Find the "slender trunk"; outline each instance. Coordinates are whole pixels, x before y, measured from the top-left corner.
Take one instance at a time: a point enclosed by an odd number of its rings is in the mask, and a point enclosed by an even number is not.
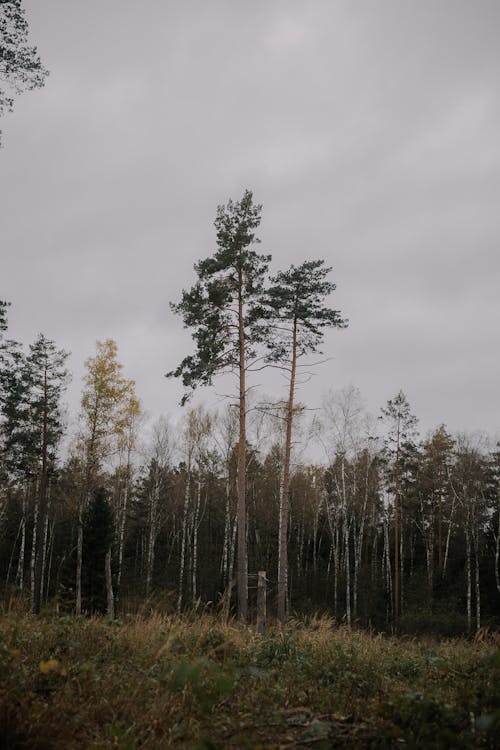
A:
[[[157,531],[157,523],[158,487],[158,481],[155,479],[152,490],[150,494],[149,503],[148,524],[149,522],[147,551],[146,570],[146,595],[150,594],[153,575],[155,555],[155,550]]]
[[[377,566],[378,550],[379,534],[379,530],[375,526],[374,519],[372,516],[372,533],[373,535],[371,549],[371,582],[373,586],[377,579]]]
[[[476,629],[479,630],[481,626],[481,608],[480,585],[480,566],[479,562],[480,558],[479,545],[479,529],[476,521],[473,533],[474,552],[475,564],[475,592],[476,614]]]
[[[55,526],[54,520],[51,525],[50,531],[48,551],[48,560],[46,580],[45,591],[45,598],[46,604],[49,600],[51,579],[51,575],[52,567],[54,546]]]
[[[21,522],[22,526],[21,533],[21,541],[19,553],[18,564],[16,575],[16,582],[21,592],[23,591],[24,579],[25,556],[26,540],[27,511],[28,505],[28,498],[29,486],[27,482],[23,498],[22,513],[22,518]]]
[[[472,593],[471,570],[471,544],[468,524],[470,519],[467,519],[465,532],[466,538],[466,569],[467,595],[467,622],[468,632],[470,633],[472,629]]]
[[[121,512],[119,534],[118,562],[118,566],[116,582],[117,598],[119,598],[120,593],[123,568],[123,563],[125,540],[125,533],[129,502],[131,479],[131,455],[132,447],[130,438],[127,447],[127,458],[126,471],[125,488]]]
[[[286,607],[288,576],[288,559],[287,540],[289,509],[289,498],[290,476],[292,429],[293,423],[297,353],[297,318],[294,318],[292,340],[292,356],[289,389],[289,397],[287,406],[285,450],[284,461],[282,491],[280,501],[280,508],[278,552],[279,559],[278,564],[278,618],[281,624],[284,624],[286,616]]]
[[[228,474],[225,481],[225,512],[224,533],[223,548],[220,567],[220,571],[222,580],[222,587],[224,591],[229,583],[228,573],[229,561],[230,537],[231,522],[230,519],[230,488],[229,465],[228,468]]]
[[[43,528],[42,557],[40,585],[40,600],[42,603],[45,589],[45,577],[47,564],[48,548],[49,515],[51,503],[50,486],[50,481],[47,492],[47,503]]]
[[[432,505],[428,527],[426,524],[426,515],[423,496],[420,499],[421,531],[425,547],[427,578],[429,590],[432,596],[433,584],[434,552],[434,536],[433,534],[434,518],[432,511]]]
[[[438,565],[439,573],[442,577],[443,571],[443,543],[442,520],[442,515],[443,493],[441,488],[439,493],[438,504]]]
[[[32,610],[34,614],[39,614],[41,606],[43,582],[43,561],[45,556],[47,500],[48,469],[47,465],[48,451],[48,403],[47,380],[47,372],[45,368],[44,377],[44,400],[43,413],[42,436],[41,471],[39,485],[36,519],[34,526],[33,550],[34,558],[32,562],[33,567],[32,588]]]
[[[177,612],[180,613],[182,608],[183,586],[185,563],[187,539],[188,511],[189,505],[190,491],[191,475],[190,460],[188,462],[184,496],[183,518],[182,529],[181,554],[180,562],[179,581],[179,587],[177,605]]]
[[[105,563],[105,578],[106,582],[107,604],[107,616],[113,619],[115,615],[115,608],[113,588],[112,581],[112,574],[111,565],[112,551],[110,546],[106,552]]]
[[[404,605],[404,528],[403,513],[403,509],[401,506],[400,511],[400,568],[400,601],[399,614],[402,614]]]
[[[384,525],[384,534],[385,568],[387,597],[389,606],[388,610],[388,614],[394,615],[394,608],[393,610],[394,602],[393,592],[392,573],[389,540],[389,523],[386,517]]]
[[[448,562],[451,533],[453,522],[454,513],[455,505],[455,495],[452,501],[452,505],[450,515],[447,532],[445,548],[443,564],[442,574],[443,578],[446,574],[447,560]]]
[[[192,568],[192,596],[193,606],[196,602],[197,596],[197,577],[198,555],[198,536],[199,516],[201,500],[201,482],[199,476],[198,477],[195,509],[193,523],[193,535]],[[199,473],[199,466],[198,468],[198,475]]]
[[[339,554],[340,538],[339,525],[336,521],[335,526],[335,539],[334,562],[334,614],[336,619],[338,616],[338,584],[340,556]]]
[[[35,582],[36,554],[40,533],[39,525],[40,511],[40,500],[38,492],[35,491],[35,501],[34,510],[33,527],[30,564],[30,599],[32,612],[35,612],[35,591],[36,587]]]
[[[77,540],[77,554],[76,577],[76,592],[75,611],[76,615],[81,615],[82,611],[82,574],[83,552],[83,514],[84,510],[83,499],[79,506],[78,517]]]
[[[399,426],[398,424],[397,445],[396,452],[395,475],[394,510],[394,621],[397,629],[399,616],[399,447]]]
[[[123,501],[120,514],[119,525],[118,552],[118,560],[116,584],[117,584],[117,593],[120,593],[123,566],[124,546],[125,534],[126,518],[128,510],[128,478],[127,480],[123,496]]]
[[[14,557],[18,542],[19,538],[21,534],[23,523],[23,519],[21,519],[13,546],[12,547],[6,578],[6,587],[8,586],[10,579],[11,570]]]
[[[413,521],[410,526],[410,578],[412,578],[414,573],[415,551],[415,537]]]
[[[239,437],[237,463],[237,507],[238,529],[237,577],[238,599],[238,612],[240,621],[246,624],[248,615],[248,587],[246,517],[246,398],[245,341],[243,311],[243,272],[241,267],[238,267],[238,317],[239,339]]]
[[[495,572],[495,578],[497,590],[500,595],[500,572],[499,568],[500,548],[500,510],[498,516],[498,528],[497,532],[495,536],[495,560],[494,564]]]
[[[236,541],[238,524],[237,523],[237,515],[235,515],[233,520],[232,531],[230,541],[229,557],[228,566],[228,581],[230,584],[233,580],[234,566],[235,562],[236,548]]]
[[[345,562],[346,584],[346,619],[348,627],[350,628],[352,623],[351,618],[351,598],[350,567],[349,532],[349,525],[346,518],[344,518],[344,534]]]
[[[256,633],[259,635],[264,635],[266,628],[266,571],[258,571],[258,581],[257,585],[258,589],[257,594],[257,622]]]
[[[358,532],[355,531],[354,536],[355,549],[354,552],[354,570],[353,593],[353,615],[356,620],[358,612],[358,596],[359,572],[362,562],[362,556],[364,537],[364,531],[366,519],[366,512],[368,501],[369,462],[367,457],[366,465],[364,493]]]
[[[356,621],[358,611],[358,588],[359,566],[359,561],[358,556],[357,549],[355,549],[354,554],[354,561],[353,584],[353,616]]]
[[[326,575],[327,581],[327,592],[328,590],[328,583],[330,575],[331,565],[333,554],[333,544],[334,543],[330,542],[329,554],[328,559]]]

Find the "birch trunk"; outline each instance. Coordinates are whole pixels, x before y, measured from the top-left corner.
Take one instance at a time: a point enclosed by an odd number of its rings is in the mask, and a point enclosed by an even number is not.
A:
[[[467,622],[468,632],[470,633],[472,629],[472,594],[471,571],[471,544],[468,524],[468,520],[467,518],[465,531],[466,541],[466,569],[467,597]]]
[[[351,594],[350,571],[350,562],[349,539],[349,526],[345,518],[344,521],[344,534],[345,562],[346,584],[346,619],[347,625],[350,629],[352,624],[351,615]]]
[[[49,517],[51,501],[50,490],[50,486],[49,489],[47,499],[47,504],[43,529],[42,556],[40,582],[40,604],[43,600],[45,588],[45,578],[47,562],[48,544]]]
[[[52,565],[53,559],[54,541],[55,523],[54,520],[50,526],[50,530],[48,550],[48,563],[47,568],[46,583],[45,588],[46,604],[49,600],[51,579]]]
[[[105,561],[105,575],[107,599],[107,616],[112,619],[115,617],[115,605],[112,581],[112,573],[111,566],[112,552],[111,547],[109,547],[106,554]]]
[[[159,487],[156,478],[150,496],[148,514],[148,523],[149,527],[148,532],[147,555],[146,564],[146,595],[148,596],[151,590],[154,567],[156,539],[157,535],[157,515]]]
[[[31,608],[34,613],[35,611],[35,591],[36,587],[35,574],[36,563],[37,541],[39,537],[40,531],[38,527],[39,525],[40,508],[39,503],[39,497],[37,492],[35,492],[35,500],[34,511],[33,528],[30,563],[30,590]]]
[[[479,529],[476,521],[473,533],[474,552],[475,562],[475,593],[476,615],[476,629],[479,630],[481,626],[481,607],[480,584],[480,567],[479,563],[480,559],[479,546]]]
[[[32,553],[32,610],[34,614],[39,614],[42,600],[44,564],[46,548],[46,536],[48,517],[47,499],[48,485],[48,394],[47,371],[45,368],[44,377],[44,395],[41,454],[41,468],[39,482],[39,491],[36,498]]]
[[[191,475],[191,470],[188,462],[184,496],[183,516],[182,527],[181,555],[180,560],[179,587],[177,605],[177,612],[180,613],[182,608],[183,588],[187,539],[188,514],[190,493]]]
[[[230,483],[229,472],[225,482],[225,513],[224,530],[223,549],[221,559],[220,570],[222,581],[222,587],[224,591],[229,583],[229,578],[228,574],[229,564],[230,536],[231,525],[230,514]]]
[[[198,538],[199,516],[201,500],[201,482],[198,476],[195,509],[193,523],[193,540],[192,563],[192,600],[194,606],[197,598],[197,577],[198,555]]]
[[[454,513],[455,507],[455,495],[452,500],[452,504],[448,526],[446,540],[444,556],[442,573],[442,577],[444,577],[446,573],[447,564],[448,560],[450,543],[451,533],[453,522]]]

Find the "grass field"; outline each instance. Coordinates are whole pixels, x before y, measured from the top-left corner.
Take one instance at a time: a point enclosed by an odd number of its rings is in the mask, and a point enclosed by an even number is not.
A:
[[[173,748],[369,748],[500,748],[500,652],[493,636],[484,631],[475,641],[402,640],[338,628],[330,619],[291,622],[284,631],[271,629],[263,638],[235,623],[224,624],[208,615],[180,619],[154,615],[112,622],[96,619],[57,617],[35,619],[25,615],[4,614],[0,622],[0,733],[2,750],[32,749],[119,748],[124,750]]]

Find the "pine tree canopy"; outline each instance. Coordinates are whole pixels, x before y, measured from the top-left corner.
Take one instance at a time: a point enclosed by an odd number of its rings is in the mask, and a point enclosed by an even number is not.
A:
[[[189,391],[183,397],[182,404],[187,401],[192,391],[199,385],[211,385],[214,376],[225,371],[231,371],[238,366],[240,344],[238,318],[241,305],[243,326],[245,333],[245,355],[250,359],[255,356],[255,345],[264,339],[267,328],[261,301],[270,256],[257,254],[251,247],[259,242],[254,231],[260,224],[262,206],[253,203],[252,191],[246,190],[241,201],[231,201],[218,207],[215,222],[217,249],[213,255],[195,264],[194,268],[198,279],[191,289],[183,291],[181,301],[176,304],[171,302],[171,309],[182,317],[185,328],[192,328],[192,336],[195,343],[195,353],[184,358],[177,368],[167,373],[167,377],[181,377],[183,384]]]

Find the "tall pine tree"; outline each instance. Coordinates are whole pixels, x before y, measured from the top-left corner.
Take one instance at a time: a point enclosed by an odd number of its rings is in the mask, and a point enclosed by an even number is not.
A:
[[[297,267],[292,265],[287,271],[279,272],[272,280],[266,295],[266,304],[270,311],[266,316],[272,322],[267,339],[269,359],[285,370],[289,376],[289,388],[285,419],[286,427],[283,474],[280,497],[278,556],[278,618],[283,624],[285,617],[288,572],[287,539],[292,435],[297,375],[300,358],[313,353],[318,353],[326,328],[345,328],[347,324],[338,311],[325,306],[326,299],[336,288],[334,283],[327,278],[332,268],[325,267],[323,260],[310,260]]]
[[[241,621],[247,621],[248,599],[247,546],[246,537],[246,456],[247,374],[256,363],[256,345],[263,340],[267,327],[262,318],[262,293],[270,256],[257,254],[252,248],[259,242],[255,234],[261,219],[261,206],[253,202],[252,191],[246,190],[241,200],[218,206],[215,222],[217,249],[213,255],[194,264],[198,280],[191,289],[183,291],[181,301],[171,308],[182,317],[185,327],[190,328],[195,344],[195,353],[184,358],[178,367],[166,375],[181,378],[188,391],[182,400],[184,404],[190,392],[199,385],[211,385],[214,377],[225,372],[236,372],[238,376],[239,435],[237,467],[237,517],[238,521],[237,564],[238,610]]]

